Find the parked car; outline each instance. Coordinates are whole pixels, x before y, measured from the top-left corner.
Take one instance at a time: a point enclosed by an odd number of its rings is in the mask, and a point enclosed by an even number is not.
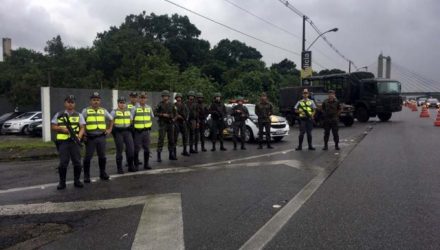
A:
[[[20,133],[28,135],[30,134],[29,127],[30,124],[34,122],[41,121],[42,121],[42,112],[40,111],[35,111],[31,112],[27,112],[20,115],[10,120],[8,120],[3,124],[2,129],[2,133],[9,134],[18,134]]]
[[[282,140],[286,136],[288,135],[290,128],[288,123],[285,118],[280,116],[272,115],[271,118],[271,129],[270,133],[271,135],[271,139],[277,142]],[[258,118],[255,112],[255,104],[247,104],[243,104],[248,108],[250,118],[246,120],[246,130],[245,141],[250,142],[255,141],[258,137],[258,131],[259,133],[258,124]],[[231,104],[226,104],[227,114],[224,120],[226,127],[223,132],[224,138],[232,138],[233,134],[232,126],[234,119],[231,114],[232,112],[232,107],[236,105],[235,103]],[[208,125],[204,133],[206,138],[210,136],[210,131],[209,129],[211,120],[209,115],[207,118],[207,123]]]
[[[41,137],[42,135],[42,121],[38,121],[30,124],[28,129],[31,135],[37,137]]]
[[[438,99],[436,98],[428,98],[425,103],[427,104],[425,105],[429,108],[440,108],[440,103]]]
[[[7,113],[6,113],[0,116],[0,131],[3,126],[3,124],[7,121],[12,119],[24,113],[22,112],[9,112]]]
[[[424,105],[427,99],[428,98],[423,97],[419,97],[418,99],[417,97],[417,106],[421,106]]]

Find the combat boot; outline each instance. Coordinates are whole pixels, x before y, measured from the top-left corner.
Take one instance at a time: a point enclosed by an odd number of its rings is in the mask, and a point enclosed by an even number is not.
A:
[[[58,168],[59,176],[59,183],[57,187],[57,190],[62,190],[66,188],[66,180],[67,168]]]
[[[303,136],[299,136],[299,145],[294,149],[297,151],[301,151],[302,149],[303,140]]]
[[[270,141],[267,141],[267,148],[269,149],[273,149],[273,148],[270,143]]]
[[[105,180],[105,181],[109,180],[109,177],[105,170],[106,170],[106,158],[98,158],[98,162],[100,173],[100,178],[101,180]]]
[[[74,186],[77,188],[83,188],[84,186],[82,182],[80,180],[81,170],[81,166],[76,166],[78,167],[74,167]]]
[[[212,152],[216,151],[216,142],[213,142],[212,145],[212,149],[211,150]]]
[[[128,171],[131,172],[136,172],[136,170],[134,166],[134,158],[129,158],[127,159],[128,167]]]
[[[194,146],[194,153],[197,154],[198,152],[198,146],[197,142]]]
[[[152,169],[149,165],[149,159],[150,155],[149,152],[144,152],[144,170],[148,170]]]
[[[117,173],[120,174],[124,174],[124,172],[122,166],[122,159],[118,159],[116,160],[117,168]]]
[[[328,141],[324,141],[324,147],[321,149],[325,151],[328,150]]]
[[[190,145],[190,154],[194,154],[197,152],[193,149],[193,145]]]
[[[222,151],[226,151],[228,150],[224,147],[223,142],[224,141],[220,141],[220,150]]]
[[[233,145],[235,146],[233,146],[233,150],[237,150],[237,143],[234,139]]]
[[[136,169],[139,164],[140,166],[139,156],[139,152],[135,152],[134,155],[134,166]]]
[[[201,150],[202,152],[206,152],[207,150],[205,147],[205,145],[203,141],[201,144]]]
[[[312,151],[316,150],[312,145],[312,137],[308,135],[307,137],[308,145],[308,149]]]
[[[157,151],[157,162],[162,162],[161,157],[161,151]]]
[[[335,150],[340,150],[338,143],[335,143]]]
[[[258,149],[263,149],[263,146],[261,141],[260,139]]]
[[[84,177],[83,179],[84,183],[88,183],[92,182],[90,180],[90,162],[85,162],[85,160],[83,164],[84,172]]]
[[[177,160],[177,158],[174,153],[174,150],[172,149],[170,150],[169,151],[169,160]]]
[[[182,155],[185,156],[190,156],[190,155],[187,150],[187,146],[185,145],[184,144]]]
[[[245,144],[243,141],[241,144],[241,150],[246,150]]]

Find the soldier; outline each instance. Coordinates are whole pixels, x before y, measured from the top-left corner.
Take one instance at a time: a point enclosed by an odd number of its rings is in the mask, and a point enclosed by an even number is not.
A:
[[[224,147],[223,142],[223,131],[225,127],[224,119],[227,113],[226,114],[226,109],[225,105],[221,102],[221,94],[219,93],[214,93],[214,99],[212,103],[209,108],[209,112],[211,115],[211,131],[210,131],[212,143],[212,147],[211,151],[216,151],[216,141],[219,140],[220,142],[220,151],[224,151],[228,150]]]
[[[249,117],[249,113],[247,107],[243,105],[243,97],[238,97],[237,100],[237,105],[235,105],[232,109],[232,115],[234,118],[233,126],[233,130],[234,136],[233,135],[234,150],[237,150],[237,141],[240,140],[241,144],[241,149],[245,151],[245,141],[246,121]],[[239,136],[240,133],[240,138]]]
[[[328,94],[328,98],[322,104],[323,123],[324,131],[324,145],[323,150],[328,150],[328,142],[330,135],[330,129],[332,132],[333,138],[335,145],[335,150],[340,150],[339,145],[338,125],[339,121],[339,117],[341,110],[341,106],[339,102],[336,98],[334,90],[329,90]]]
[[[127,109],[130,111],[132,111],[133,108],[137,106],[139,102],[138,101],[138,96],[137,92],[131,92],[129,95],[130,101],[131,102],[127,104]],[[131,129],[132,137],[133,143],[135,139],[135,134],[133,126],[131,126],[130,129]],[[133,161],[139,164],[142,164],[142,162],[140,162],[139,158],[137,158]],[[128,162],[126,166],[128,167]],[[138,156],[139,155],[135,156],[138,157]]]
[[[267,148],[271,149],[273,148],[270,143],[271,138],[270,133],[271,122],[271,118],[270,118],[273,113],[273,105],[269,102],[267,98],[267,94],[263,92],[260,97],[260,101],[255,107],[255,112],[258,117],[259,139],[259,145],[258,149],[262,149],[263,148],[262,143],[263,145],[263,130],[264,130],[267,147]]]
[[[144,158],[144,169],[147,170],[152,169],[149,165],[150,149],[150,133],[152,125],[152,119],[154,116],[152,110],[150,106],[146,104],[147,100],[147,93],[142,91],[139,95],[139,104],[132,109],[131,111],[133,118],[133,127],[135,136],[134,145],[135,143],[134,160],[134,171],[137,171],[140,164],[139,159],[139,153],[142,147]]]
[[[207,117],[209,112],[208,109],[204,103],[204,98],[202,93],[201,92],[197,92],[196,95],[198,107],[199,117],[199,129],[198,127],[200,141],[201,143],[201,149],[204,153],[205,152],[207,151],[205,147],[205,138],[206,120]]]
[[[191,155],[187,152],[188,140],[188,132],[187,128],[188,114],[189,113],[187,107],[182,101],[182,94],[180,93],[176,93],[175,97],[176,103],[174,104],[176,109],[176,117],[174,118],[175,130],[174,136],[175,142],[175,147],[177,144],[179,133],[180,133],[182,137],[183,149],[182,155],[187,156]]]
[[[195,100],[195,92],[193,91],[189,91],[188,94],[188,99],[186,103],[186,105],[189,111],[188,125],[189,135],[190,153],[192,154],[194,153],[198,153],[198,134],[199,136],[198,128],[199,124],[198,109],[198,105],[196,101]]]
[[[299,100],[295,106],[295,110],[299,115],[300,128],[299,139],[299,145],[295,150],[297,151],[302,150],[302,145],[305,133],[307,133],[308,149],[311,150],[315,150],[312,144],[312,139],[313,119],[316,108],[314,101],[308,98],[309,94],[308,90],[304,88],[303,93],[303,99]]]
[[[155,114],[159,120],[159,135],[157,149],[157,161],[161,163],[161,154],[164,143],[165,135],[166,135],[168,140],[169,160],[177,160],[174,143],[175,142],[174,137],[174,124],[173,120],[176,115],[176,110],[173,104],[169,100],[170,94],[168,90],[165,90],[161,92],[162,100],[158,105],[155,110]]]
[[[59,175],[59,184],[56,189],[60,190],[66,188],[66,180],[67,168],[71,159],[74,167],[74,186],[81,189],[84,185],[81,183],[80,178],[82,168],[81,163],[80,144],[78,143],[81,139],[84,133],[85,120],[83,116],[75,110],[75,97],[72,95],[68,95],[64,101],[64,111],[56,113],[51,122],[51,129],[57,133],[56,138],[60,160],[58,169]],[[69,132],[68,126],[70,126],[75,134],[71,135]],[[76,136],[78,138],[72,138],[72,136]]]
[[[124,149],[124,143],[125,147],[126,159],[128,163],[128,170],[133,173],[134,169],[134,145],[131,127],[133,117],[131,111],[132,110],[127,109],[125,104],[127,100],[123,97],[119,97],[117,101],[118,101],[118,107],[119,108],[112,110],[111,114],[114,118],[114,126],[112,132],[114,140],[116,147],[116,162],[118,174],[123,174],[122,164],[123,158],[122,153]]]
[[[113,117],[109,114],[107,110],[101,107],[101,98],[98,92],[94,92],[90,98],[90,106],[84,109],[82,113],[86,122],[86,151],[84,160],[83,164],[84,170],[84,183],[90,183],[90,163],[96,149],[98,156],[98,162],[100,173],[100,180],[107,180],[110,178],[106,172],[106,135],[110,134],[112,130],[113,124]],[[106,120],[109,121],[109,125],[107,126]]]

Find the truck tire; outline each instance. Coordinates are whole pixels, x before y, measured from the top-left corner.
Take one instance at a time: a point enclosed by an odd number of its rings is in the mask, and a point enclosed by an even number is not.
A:
[[[369,118],[369,116],[368,112],[366,108],[361,106],[356,109],[356,118],[358,121],[363,123],[368,122]]]
[[[381,122],[385,122],[389,121],[390,117],[391,119],[392,113],[379,113],[378,115],[378,119],[379,118]]]
[[[351,116],[346,116],[348,117],[344,117],[341,121],[344,125],[346,127],[351,127],[354,123],[354,118]]]

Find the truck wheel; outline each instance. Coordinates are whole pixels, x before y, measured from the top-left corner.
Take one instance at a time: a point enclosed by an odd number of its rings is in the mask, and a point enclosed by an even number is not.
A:
[[[273,139],[275,142],[279,142],[282,141],[283,137],[281,136],[277,136],[279,137],[273,137]]]
[[[352,126],[354,122],[354,118],[350,116],[345,117],[342,121],[342,123],[343,123],[345,127],[350,127]]]
[[[367,109],[364,107],[358,107],[356,110],[356,118],[358,121],[363,123],[368,122],[369,118],[369,115]]]
[[[386,122],[391,118],[392,114],[393,113],[380,113],[379,112],[378,117],[380,120],[380,121],[385,122]]]

